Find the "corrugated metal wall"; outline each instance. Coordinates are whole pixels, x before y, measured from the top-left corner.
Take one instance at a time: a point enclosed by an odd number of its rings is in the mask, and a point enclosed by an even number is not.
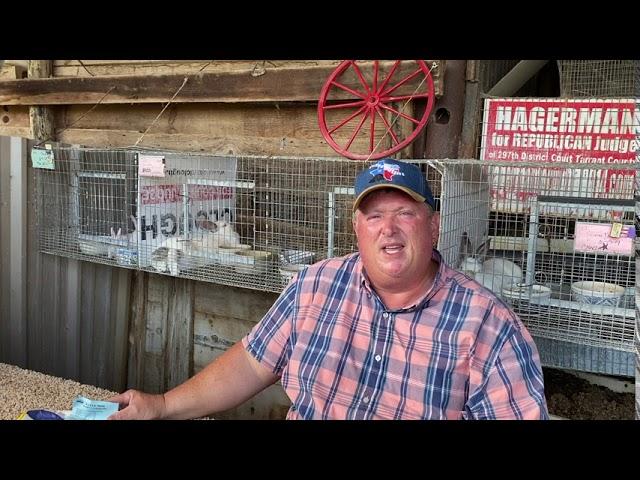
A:
[[[35,220],[36,197],[34,193],[33,170],[28,162],[27,145],[23,140],[0,137],[0,277],[0,361],[42,372],[113,390],[123,390],[126,386],[127,360],[127,344],[131,279],[132,273],[128,270],[42,254],[38,251]],[[27,205],[20,205],[17,182],[22,180],[12,174],[20,167],[15,158],[21,158],[24,175],[23,197]],[[18,244],[21,228],[25,231],[22,247]],[[26,212],[22,217],[14,212]],[[17,277],[22,272],[23,280]],[[24,264],[24,272],[19,271]],[[24,257],[20,258],[20,249]]]

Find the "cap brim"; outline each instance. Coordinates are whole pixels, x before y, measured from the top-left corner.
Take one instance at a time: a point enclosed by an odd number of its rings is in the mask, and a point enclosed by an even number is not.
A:
[[[426,202],[426,198],[410,189],[406,187],[394,184],[379,183],[371,186],[361,192],[356,198],[353,205],[353,209],[354,213],[359,206],[364,197],[370,193],[376,190],[388,188],[396,189],[402,191],[410,196],[415,200],[419,202]]]

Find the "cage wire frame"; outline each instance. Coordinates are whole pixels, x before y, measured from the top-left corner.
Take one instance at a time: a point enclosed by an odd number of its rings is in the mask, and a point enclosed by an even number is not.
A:
[[[612,98],[637,96],[635,71],[639,62],[638,60],[617,60],[558,60],[557,62],[560,79],[560,92],[562,97],[601,97]]]
[[[338,158],[231,156],[221,157],[195,153],[67,148],[54,147],[55,170],[35,169],[38,243],[41,252],[128,268],[258,290],[280,292],[300,269],[316,261],[353,252],[358,248],[351,224],[354,177],[366,164]],[[633,352],[635,324],[635,256],[600,252],[574,252],[576,224],[584,222],[600,225],[621,222],[627,230],[634,224],[633,186],[594,200],[592,187],[612,166],[587,164],[542,165],[534,162],[504,162],[473,160],[409,160],[427,173],[429,169],[439,172],[440,184],[434,189],[441,216],[438,248],[446,262],[491,289],[515,310],[534,337],[626,352]],[[609,304],[585,303],[593,300],[576,294],[570,285],[580,281],[605,282],[621,286],[625,291]],[[164,156],[166,177],[141,177],[138,173],[139,155]],[[526,187],[531,195],[495,198],[496,185],[517,190]],[[502,263],[502,268],[485,271],[488,261]],[[625,171],[638,168],[638,164],[624,165]]]

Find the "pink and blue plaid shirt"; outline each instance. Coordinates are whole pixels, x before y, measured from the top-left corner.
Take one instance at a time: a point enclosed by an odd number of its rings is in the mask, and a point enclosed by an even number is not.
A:
[[[520,320],[502,300],[476,282],[446,266],[438,252],[434,251],[434,259],[439,262],[439,269],[432,287],[417,305],[399,310],[388,310],[370,286],[357,253],[320,262],[300,272],[296,281],[291,282],[266,315],[242,341],[245,348],[261,363],[281,377],[281,382],[292,403],[287,419],[548,419],[539,355],[534,342]]]

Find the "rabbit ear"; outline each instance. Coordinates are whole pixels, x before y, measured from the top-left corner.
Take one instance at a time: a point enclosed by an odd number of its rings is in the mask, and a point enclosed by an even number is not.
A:
[[[120,237],[122,234],[122,230],[123,229],[119,228],[117,233],[117,237]]]
[[[112,226],[110,229],[111,236],[114,237],[116,236],[115,232]]]
[[[461,234],[458,256],[458,267],[462,263],[463,259],[472,255],[473,251],[472,245],[467,232],[466,231]]]
[[[481,244],[480,245],[476,251],[476,255],[477,255],[482,258],[485,257],[489,250],[490,244],[490,240],[488,239]]]
[[[132,222],[133,226],[133,231],[136,231],[137,225],[137,219],[133,214],[129,216]]]

